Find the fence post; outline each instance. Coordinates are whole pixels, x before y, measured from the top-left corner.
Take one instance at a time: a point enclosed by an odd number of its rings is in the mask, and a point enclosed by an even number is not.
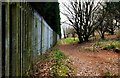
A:
[[[0,78],[2,77],[2,21],[1,23],[2,19],[2,2],[0,0],[0,32],[1,30],[0,35]]]
[[[9,59],[10,55],[9,57],[10,49],[10,32],[9,34],[10,30],[10,19],[9,21],[10,17],[10,11],[9,2],[7,3],[6,12],[7,12],[6,15],[7,19],[6,17],[6,22],[7,22],[5,26],[6,38],[5,36],[6,41],[5,39],[5,46],[6,44],[5,49],[5,53],[6,51],[5,58],[5,76],[9,76],[9,62],[10,64]]]
[[[23,18],[23,8],[22,10],[23,6],[22,7],[23,4],[21,1],[20,5],[22,8],[21,9],[21,15],[20,24],[21,22],[20,28],[21,40],[20,38],[21,46],[20,44],[21,49],[20,56],[20,76],[22,76],[23,72],[22,74],[23,68],[22,70],[23,66],[23,59],[22,61],[23,57],[23,43],[22,38],[23,40],[23,33],[22,35],[23,31],[22,33],[23,28],[24,24],[23,26],[23,20],[22,22]]]
[[[44,41],[44,36],[43,38],[44,33],[43,35],[44,30],[43,27],[44,29],[43,25],[44,26],[43,22],[43,18],[41,16],[41,56],[43,51],[44,51],[43,47],[44,49],[43,43],[44,45],[43,39]]]

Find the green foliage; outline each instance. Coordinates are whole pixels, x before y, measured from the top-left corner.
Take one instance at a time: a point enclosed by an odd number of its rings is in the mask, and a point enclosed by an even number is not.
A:
[[[69,75],[69,71],[73,68],[69,65],[68,61],[69,62],[68,58],[64,55],[65,54],[60,51],[61,50],[56,49],[52,52],[51,53],[52,57],[54,61],[54,62],[51,66],[52,69],[48,72],[51,74],[52,74],[52,76],[59,78],[60,77]]]
[[[113,40],[112,45],[116,47],[114,48],[119,48],[120,50],[120,41],[114,41]]]
[[[65,56],[60,50],[56,49],[55,51],[54,49],[53,55],[53,59],[59,60],[63,58],[65,58]]]
[[[109,50],[112,49],[114,49],[116,47],[112,44],[110,44],[105,47],[105,48]]]
[[[105,77],[110,76],[111,76],[111,73],[108,71],[107,70],[104,74]]]
[[[93,45],[96,46],[100,46],[101,44],[102,43],[98,41]]]
[[[57,44],[68,44],[76,42],[79,42],[79,39],[77,38],[73,39],[75,38],[68,37],[70,38],[66,38],[58,41]]]
[[[104,78],[108,78],[112,77],[112,76],[116,78],[117,77],[118,78],[120,76],[119,72],[118,74],[114,74],[111,72],[109,71],[111,70],[106,69],[103,74]]]
[[[105,78],[109,78],[113,76],[114,77],[119,77],[120,75],[118,74],[113,74],[108,70],[106,70],[103,75],[104,77]]]
[[[63,40],[68,43],[77,42],[79,41],[78,38],[75,38],[75,41],[74,38],[67,38]]]
[[[106,49],[110,50],[111,49],[120,48],[120,42],[118,41],[113,41],[113,42],[105,46]]]
[[[99,39],[98,42],[103,42],[110,41],[108,39]]]
[[[114,40],[107,40],[103,39],[105,40],[102,39],[100,40],[99,40],[94,44],[95,46],[103,48],[109,50],[118,48],[119,50],[120,48],[120,41]]]

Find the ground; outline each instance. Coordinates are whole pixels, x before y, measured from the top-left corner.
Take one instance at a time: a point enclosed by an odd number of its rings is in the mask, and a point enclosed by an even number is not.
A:
[[[83,45],[80,44],[78,45],[79,44],[75,43],[73,44],[67,44],[59,45],[58,48],[66,55],[70,57],[70,58],[73,62],[73,64],[76,68],[77,72],[77,76],[99,76],[103,75],[107,72],[109,71],[110,72],[113,74],[118,74],[118,58],[119,54],[117,53],[115,53],[107,51],[91,52],[83,51],[79,50],[79,46],[82,47],[83,46],[90,46],[91,43],[87,43]]]
[[[120,74],[119,71],[119,63],[120,57],[119,59],[120,54],[112,51],[98,49],[94,52],[88,50],[84,50],[83,47],[91,47],[93,44],[93,42],[88,42],[80,44],[76,43],[66,44],[61,44],[56,47],[58,48],[66,55],[71,59],[73,64],[76,68],[76,75],[79,76],[99,76],[110,75],[114,76],[112,75],[116,75]],[[114,36],[108,36],[106,37],[110,39],[111,37],[113,40]]]
[[[120,53],[118,53],[113,50],[105,50],[100,48],[102,47],[98,47],[90,48],[96,43],[98,46],[98,43],[95,42],[97,41],[92,40],[94,41],[85,42],[81,44],[78,44],[78,42],[73,41],[69,39],[65,39],[65,41],[64,43],[62,39],[61,42],[62,40],[62,44],[58,43],[59,44],[55,46],[54,49],[56,48],[58,49],[66,55],[71,61],[70,65],[71,64],[73,66],[74,70],[74,76],[119,76],[120,74],[119,67],[120,69]],[[36,68],[36,73],[35,71],[34,76],[48,76],[48,72],[51,68],[51,64],[53,63],[51,59],[46,59],[48,60],[43,60],[43,62],[38,61]],[[109,35],[105,37],[107,38],[105,39],[116,40],[116,36],[114,34],[113,36]],[[108,44],[105,42],[110,42],[108,41],[103,42],[105,43],[101,43],[103,45]],[[111,42],[113,42],[113,41],[109,41]],[[100,42],[99,44],[100,45]]]

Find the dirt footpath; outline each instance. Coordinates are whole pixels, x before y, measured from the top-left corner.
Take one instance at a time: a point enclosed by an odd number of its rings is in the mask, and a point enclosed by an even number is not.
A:
[[[120,69],[120,62],[119,64],[120,60],[120,54],[110,51],[104,50],[99,50],[95,52],[87,51],[83,50],[82,47],[82,46],[86,46],[88,47],[92,46],[93,43],[89,42],[81,44],[76,43],[70,44],[62,44],[56,47],[58,48],[66,55],[71,59],[73,64],[76,69],[75,72],[76,70],[76,75],[79,76],[99,76],[110,75],[114,76],[112,75],[116,75],[120,74],[119,67]]]

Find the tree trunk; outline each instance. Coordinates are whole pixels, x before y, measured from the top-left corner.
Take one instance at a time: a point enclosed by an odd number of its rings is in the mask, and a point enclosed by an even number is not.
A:
[[[64,33],[64,38],[66,38],[66,35]]]
[[[108,30],[109,34],[114,35],[114,29],[113,28],[109,28]]]
[[[111,35],[114,35],[114,32],[112,30]]]
[[[102,40],[103,39],[105,39],[104,34],[103,32],[101,35]]]
[[[112,27],[110,33],[112,35],[114,35],[114,29]]]
[[[75,34],[73,32],[72,36],[74,39],[75,42]]]
[[[84,42],[83,41],[83,38],[79,35],[78,34],[79,42],[80,43]]]
[[[84,41],[88,42],[89,41],[88,38],[90,37],[86,37],[85,36]]]
[[[95,35],[94,31],[92,34],[93,38]]]

